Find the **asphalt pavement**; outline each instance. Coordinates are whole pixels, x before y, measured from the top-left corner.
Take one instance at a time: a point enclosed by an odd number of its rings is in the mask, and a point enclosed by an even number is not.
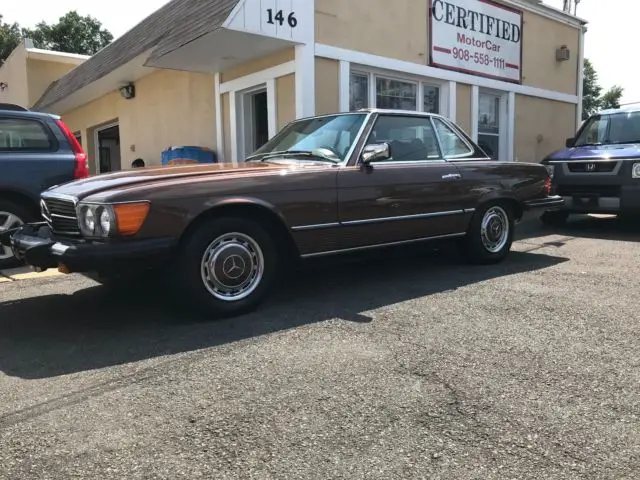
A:
[[[525,225],[509,259],[499,266],[479,267],[463,265],[448,249],[407,248],[312,264],[287,283],[257,312],[235,320],[207,321],[172,303],[164,292],[138,285],[126,292],[113,292],[77,275],[0,282],[0,479],[80,478],[87,479],[419,479],[640,479],[640,262],[640,227],[585,217],[556,232]]]

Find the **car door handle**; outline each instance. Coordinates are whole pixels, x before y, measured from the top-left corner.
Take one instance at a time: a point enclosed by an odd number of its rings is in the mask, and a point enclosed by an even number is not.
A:
[[[454,180],[459,179],[461,178],[461,174],[457,173],[452,173],[450,174],[442,175],[442,179],[447,180]]]

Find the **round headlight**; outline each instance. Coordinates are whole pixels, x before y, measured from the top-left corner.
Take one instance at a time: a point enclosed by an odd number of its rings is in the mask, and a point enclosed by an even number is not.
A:
[[[632,178],[640,178],[640,163],[635,163],[632,168]]]
[[[101,230],[104,235],[109,235],[111,230],[112,222],[112,217],[110,211],[105,208],[101,211],[99,219],[100,225]]]
[[[90,232],[94,232],[95,230],[96,224],[96,220],[95,213],[93,209],[89,207],[88,206],[85,210],[84,215],[84,225],[86,229]]]

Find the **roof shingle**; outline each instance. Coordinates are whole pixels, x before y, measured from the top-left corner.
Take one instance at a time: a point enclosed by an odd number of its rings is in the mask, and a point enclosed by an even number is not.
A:
[[[51,85],[34,105],[34,109],[43,110],[127,63],[150,49],[154,49],[152,56],[158,58],[208,33],[220,28],[231,12],[240,0],[172,0],[133,28]]]

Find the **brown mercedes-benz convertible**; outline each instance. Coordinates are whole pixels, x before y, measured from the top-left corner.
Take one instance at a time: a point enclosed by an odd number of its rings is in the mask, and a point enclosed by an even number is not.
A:
[[[502,261],[510,250],[516,221],[528,210],[562,207],[562,198],[549,196],[551,182],[543,165],[493,161],[457,126],[442,116],[405,111],[367,110],[307,118],[292,122],[255,153],[238,165],[224,164],[150,168],[106,174],[57,186],[42,193],[42,223],[25,225],[0,237],[0,241],[11,245],[16,255],[37,269],[58,268],[64,272],[79,272],[104,282],[128,272],[156,268],[170,272],[173,286],[182,290],[193,303],[217,315],[233,315],[253,309],[264,299],[284,261],[434,239],[455,239],[465,246],[462,251],[471,262],[488,264]]]

